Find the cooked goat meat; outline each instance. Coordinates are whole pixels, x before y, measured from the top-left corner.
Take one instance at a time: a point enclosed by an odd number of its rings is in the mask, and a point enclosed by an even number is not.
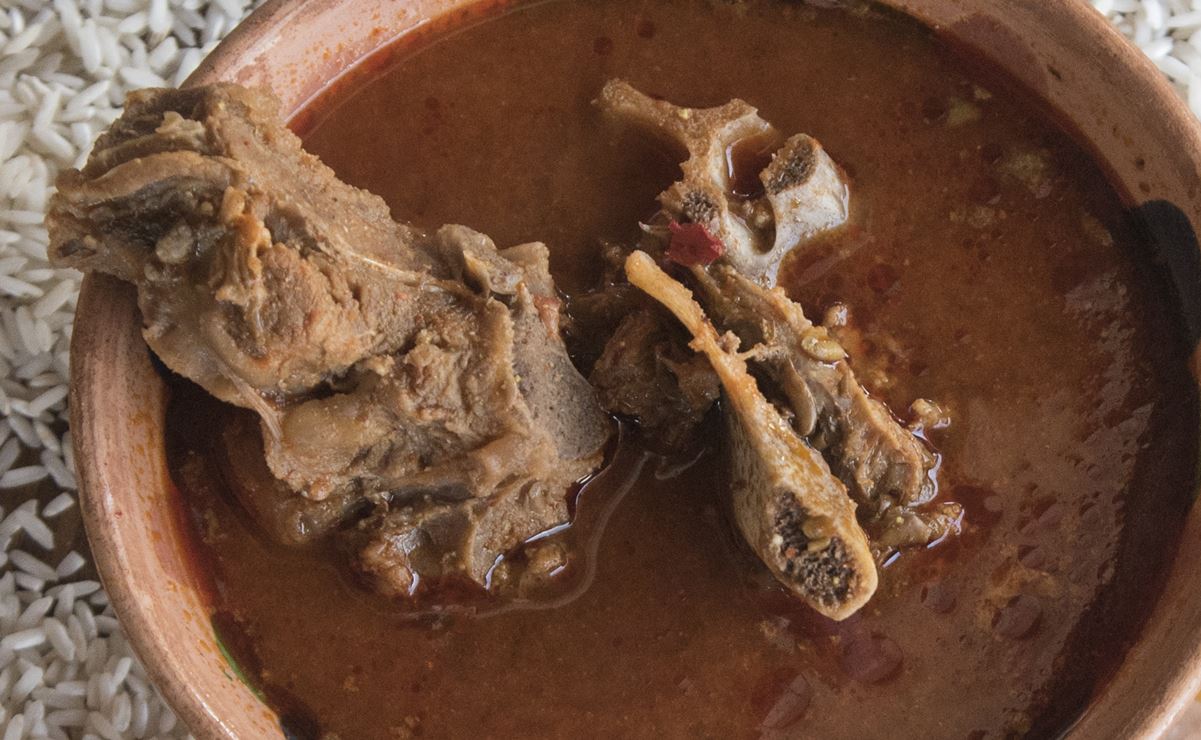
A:
[[[382,200],[343,184],[315,158],[303,152],[298,139],[280,124],[271,98],[231,86],[176,91],[144,91],[131,94],[124,115],[99,140],[85,169],[63,174],[48,218],[52,258],[59,264],[106,272],[138,285],[147,342],[168,366],[188,377],[222,400],[263,411],[266,397],[285,398],[304,393],[369,356],[394,349],[411,329],[415,301],[426,311],[438,311],[438,303],[455,301],[455,285],[429,295],[434,257],[414,248],[418,233],[392,221]]]
[[[738,339],[729,333],[721,339],[688,289],[666,274],[643,252],[634,252],[625,264],[629,280],[672,312],[693,337],[692,348],[706,357],[720,379],[728,405],[726,418],[731,454],[734,515],[743,537],[782,584],[821,613],[833,619],[843,620],[863,606],[876,590],[878,575],[867,537],[856,520],[854,504],[840,480],[833,475],[822,456],[807,444],[762,394],[738,350]]]
[[[262,486],[247,504],[278,538],[292,543],[320,535],[363,507],[378,509],[358,531],[377,527],[380,542],[428,537],[445,550],[440,576],[455,569],[480,582],[483,559],[521,544],[530,534],[566,521],[566,488],[598,467],[610,429],[590,387],[571,365],[559,334],[559,303],[547,267],[547,248],[536,243],[498,251],[488,238],[462,226],[447,226],[430,236],[391,220],[383,200],[340,182],[282,125],[271,97],[228,84],[178,91],[142,91],[131,96],[124,115],[100,140],[86,168],[63,175],[48,218],[54,262],[115,275],[136,285],[148,344],[167,365],[223,400],[259,414],[266,462],[282,486]],[[466,524],[452,529],[442,524],[449,508]],[[379,567],[364,553],[363,569],[374,575]],[[422,529],[438,521],[438,537]]]
[[[610,434],[609,420],[599,411],[595,391],[575,367],[563,343],[560,322],[562,306],[549,270],[549,252],[543,243],[533,243],[510,248],[500,252],[506,260],[522,268],[524,277],[515,294],[504,298],[510,307],[514,328],[514,366],[518,379],[518,388],[531,414],[533,425],[554,440],[558,461],[593,459]],[[570,471],[576,479],[588,474],[589,470]]]
[[[347,491],[317,501],[301,496],[272,474],[265,461],[260,424],[254,415],[240,409],[232,409],[222,423],[214,452],[226,484],[255,523],[275,541],[288,545],[303,545],[318,541],[370,507],[370,500],[357,492]]]
[[[746,276],[763,284],[774,284],[779,264],[791,250],[822,232],[842,225],[848,218],[848,189],[840,170],[816,140],[804,134],[794,135],[776,149],[769,164],[757,174],[762,194],[736,193],[730,174],[729,153],[742,142],[778,142],[781,135],[748,104],[736,98],[719,107],[703,109],[686,108],[649,97],[622,80],[610,80],[603,89],[597,103],[606,113],[655,133],[681,156],[683,177],[658,196],[661,207],[676,221],[698,224],[725,249],[721,259]]]
[[[778,288],[769,290],[724,265],[707,270],[699,267],[691,270],[703,305],[719,328],[733,332],[746,347],[753,347],[751,362],[779,388],[792,412],[796,431],[826,455],[831,467],[859,501],[876,511],[884,498],[911,507],[929,502],[934,492],[928,473],[936,460],[920,439],[895,420],[883,403],[871,397],[855,377],[842,346],[822,327],[809,322],[801,308]]]
[[[292,404],[277,412],[280,434],[265,434],[268,464],[278,477],[316,501],[346,489],[399,491],[419,480],[438,479],[448,490],[447,495],[468,497],[485,494],[504,472],[491,452],[491,446],[518,447],[540,433],[532,427],[532,417],[518,389],[512,349],[514,339],[513,324],[508,308],[497,300],[447,303],[436,313],[425,316],[424,326],[412,335],[402,351],[368,358],[339,381],[339,392]]]
[[[579,479],[595,468],[609,428],[590,387],[571,365],[557,332],[557,298],[532,294],[526,285],[547,285],[545,246],[521,247],[530,261],[527,269],[505,259],[499,268],[476,261],[474,284],[510,285],[515,295],[489,294],[443,306],[440,311],[426,316],[403,350],[364,361],[342,380],[343,392],[293,404],[281,413],[279,442],[268,436],[268,462],[279,477],[313,497],[339,491],[350,482],[373,492],[435,487],[453,499],[485,497],[507,477],[546,477],[561,469]],[[499,255],[488,240],[461,227],[448,227],[438,236],[445,252],[456,234],[467,241],[463,251],[484,247]],[[556,468],[546,470],[536,461],[544,455]],[[538,450],[524,468],[519,460]]]
[[[719,383],[705,359],[687,349],[687,337],[669,313],[624,279],[624,263],[632,249],[624,245],[604,244],[601,254],[606,267],[601,288],[572,298],[570,305],[571,327],[567,333],[575,357],[591,359],[589,377],[602,405],[611,413],[634,419],[642,433],[642,440],[660,453],[694,453],[702,421],[719,396]],[[644,239],[644,247],[662,256],[662,244],[653,236]]]
[[[635,418],[648,441],[657,448],[676,450],[690,446],[694,441],[698,427],[719,396],[719,385],[715,374],[704,359],[687,350],[686,341],[677,328],[667,324],[660,311],[642,308],[626,315],[608,341],[589,378],[597,390],[600,401],[610,412]]]
[[[930,501],[935,491],[928,475],[936,460],[921,439],[896,421],[882,403],[871,397],[852,371],[844,350],[825,328],[808,322],[799,306],[777,290],[768,290],[781,259],[790,250],[820,232],[841,225],[847,217],[847,190],[837,167],[812,139],[798,135],[776,148],[770,162],[751,173],[763,188],[757,196],[745,181],[748,172],[732,172],[737,152],[751,145],[765,155],[781,137],[747,104],[737,99],[717,108],[690,109],[650,98],[617,79],[606,84],[598,102],[607,113],[655,132],[681,151],[683,178],[658,196],[663,210],[643,228],[642,249],[664,264],[673,262],[687,268],[701,303],[720,331],[732,331],[751,352],[746,358],[757,377],[762,378],[797,432],[819,451],[862,506],[867,519],[879,519],[889,510],[888,540],[916,545],[941,536],[959,516],[914,510]],[[639,337],[657,336],[650,326],[629,318],[613,333],[591,377],[608,409],[653,421],[675,417],[686,430],[691,418],[679,414],[679,393],[642,393],[648,381],[664,379],[654,359],[671,351],[659,343],[651,353],[631,339],[635,327]],[[680,246],[681,220],[704,231],[688,237],[697,244]],[[608,287],[592,300],[598,304],[616,288]],[[719,245],[705,252],[710,241]],[[675,336],[664,329],[658,336]]]
[[[563,488],[574,482],[573,473],[565,471],[557,477],[541,480],[528,477],[502,482],[489,498],[449,502],[439,495],[418,494],[400,506],[382,506],[345,535],[360,570],[379,593],[396,596],[413,595],[423,579],[465,577],[481,585],[489,585],[489,573],[502,555],[547,529],[547,522],[565,522],[569,514]],[[542,450],[549,455],[541,459],[532,456],[524,461],[535,466],[547,466],[553,458],[552,450]]]

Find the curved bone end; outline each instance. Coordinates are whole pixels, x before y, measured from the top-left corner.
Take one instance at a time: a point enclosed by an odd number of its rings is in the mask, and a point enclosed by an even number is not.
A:
[[[594,102],[603,112],[621,117],[640,118],[651,118],[660,106],[669,104],[654,99],[638,90],[623,79],[615,78],[606,82],[597,98]]]
[[[798,134],[788,139],[760,175],[775,221],[775,241],[769,253],[777,266],[784,255],[804,241],[811,239],[821,232],[835,228],[845,223],[849,215],[849,190],[841,169],[828,155],[818,141],[804,134]]]
[[[840,535],[823,535],[819,517],[810,517],[808,511],[789,493],[781,492],[777,498],[770,524],[770,543],[762,554],[770,556],[769,564],[780,582],[825,616],[840,621],[854,613],[870,599],[878,586],[878,574],[868,549],[845,542]]]

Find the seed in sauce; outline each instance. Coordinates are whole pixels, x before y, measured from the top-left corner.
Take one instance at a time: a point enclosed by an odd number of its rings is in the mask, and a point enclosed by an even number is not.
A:
[[[867,277],[868,286],[875,292],[882,295],[889,292],[896,286],[899,281],[899,275],[896,269],[889,264],[882,263],[874,265],[868,272]]]
[[[1013,639],[1021,639],[1031,636],[1036,630],[1041,620],[1043,609],[1041,601],[1036,597],[1026,594],[1019,594],[1013,598],[995,614],[992,625],[995,632],[1001,636]]]
[[[841,664],[845,673],[855,681],[865,684],[876,684],[884,682],[895,675],[902,665],[903,657],[901,650],[895,642],[886,636],[874,634],[865,634],[852,637],[844,646],[841,657]]]
[[[606,36],[596,37],[593,43],[593,49],[596,54],[602,56],[607,56],[613,51],[614,43],[612,39]]]
[[[924,120],[928,123],[937,123],[943,121],[947,117],[949,110],[948,103],[946,99],[931,96],[924,99],[921,106],[921,113]]]

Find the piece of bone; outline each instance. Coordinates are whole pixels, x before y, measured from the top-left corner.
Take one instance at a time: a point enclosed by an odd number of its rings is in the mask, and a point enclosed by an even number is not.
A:
[[[920,439],[896,420],[882,402],[870,396],[856,376],[840,343],[823,327],[808,321],[800,305],[787,297],[781,288],[767,289],[724,265],[709,269],[698,267],[691,269],[702,304],[716,325],[737,335],[743,345],[755,347],[755,369],[770,378],[782,391],[796,417],[795,428],[810,444],[821,452],[858,501],[876,510],[882,497],[889,496],[910,507],[927,503],[936,493],[928,475],[936,460]]]
[[[863,606],[876,590],[878,578],[869,543],[855,516],[855,506],[843,484],[831,472],[821,455],[806,444],[760,391],[742,356],[735,350],[737,339],[729,335],[721,339],[687,288],[664,273],[645,252],[633,252],[625,263],[629,281],[669,309],[693,336],[692,348],[706,356],[721,381],[729,411],[726,415],[732,458],[733,499],[736,522],[744,537],[780,583],[820,613],[835,620],[843,620]]]
[[[758,175],[765,193],[749,200],[732,195],[727,161],[731,147],[745,139],[777,137],[775,129],[759,116],[756,109],[738,98],[715,108],[694,109],[651,98],[622,80],[609,80],[600,94],[598,105],[609,114],[656,133],[673,147],[682,159],[683,177],[659,195],[660,206],[678,221],[699,223],[726,246],[723,259],[743,274],[763,284],[774,284],[780,263],[790,251],[824,231],[843,225],[849,214],[849,192],[841,172],[816,140],[802,133],[791,137],[777,149],[770,164]]]

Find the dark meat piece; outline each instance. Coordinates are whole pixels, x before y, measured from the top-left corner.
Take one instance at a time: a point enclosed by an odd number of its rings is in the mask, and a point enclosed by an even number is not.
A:
[[[499,252],[488,238],[464,227],[448,226],[429,236],[392,221],[381,199],[340,182],[282,125],[270,96],[227,84],[195,89],[144,91],[131,95],[122,118],[100,139],[85,170],[64,173],[48,217],[54,262],[113,274],[137,285],[146,341],[166,364],[221,399],[259,414],[266,461],[281,486],[240,485],[246,505],[281,541],[298,542],[320,535],[354,512],[375,506],[377,511],[356,529],[364,569],[385,592],[407,592],[400,569],[419,579],[421,564],[407,561],[406,537],[435,543],[442,551],[437,575],[460,573],[481,583],[487,562],[535,533],[566,521],[566,489],[598,466],[610,426],[587,384],[571,365],[558,332],[559,308],[543,245],[527,244]]]
[[[698,426],[719,395],[719,385],[715,374],[704,359],[686,349],[686,340],[675,326],[667,324],[660,312],[647,308],[642,308],[626,315],[606,345],[589,378],[597,390],[601,403],[611,412],[636,418],[651,444],[670,450],[677,450],[692,443]]]
[[[728,403],[726,418],[731,454],[731,474],[735,519],[746,541],[782,584],[822,614],[840,621],[857,611],[874,593],[879,578],[866,536],[855,518],[855,506],[842,483],[833,475],[820,454],[808,445],[760,392],[733,337],[720,338],[687,288],[664,273],[646,253],[634,252],[625,265],[630,281],[669,309],[694,338],[691,347],[705,356],[720,380]]]
[[[370,500],[355,492],[345,492],[317,501],[298,495],[284,483],[273,476],[265,462],[260,425],[254,416],[243,410],[231,409],[220,430],[216,453],[226,484],[255,522],[275,540],[288,545],[304,545],[323,538],[355,515],[371,506]]]
[[[686,348],[687,335],[663,308],[624,280],[624,262],[632,250],[629,246],[603,244],[602,257],[606,270],[601,288],[573,298],[570,304],[571,324],[567,334],[575,357],[594,358],[588,380],[595,387],[602,405],[611,413],[633,418],[643,433],[642,438],[656,450],[667,453],[693,452],[699,439],[700,425],[719,395],[719,382],[706,361]],[[667,259],[662,239],[649,233],[641,246],[662,259]],[[668,234],[666,225],[655,230]]]
[[[515,480],[510,483],[502,483],[488,499],[473,499],[447,503],[443,497],[421,494],[396,507],[381,507],[346,535],[361,569],[380,593],[397,596],[414,594],[423,579],[465,576],[478,584],[487,584],[489,573],[501,555],[547,529],[547,522],[561,522],[567,519],[567,502],[562,489],[539,481]]]

